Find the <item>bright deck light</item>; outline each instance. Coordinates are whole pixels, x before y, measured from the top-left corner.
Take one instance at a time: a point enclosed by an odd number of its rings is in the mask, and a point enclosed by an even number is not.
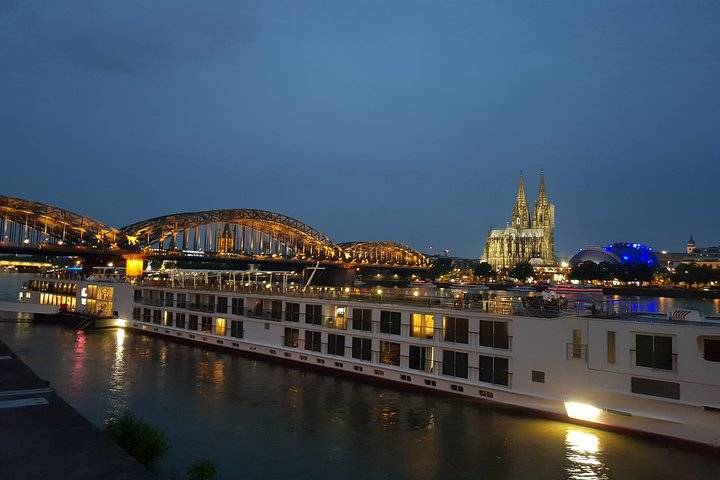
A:
[[[601,410],[591,405],[577,402],[564,402],[568,417],[581,420],[595,422]]]

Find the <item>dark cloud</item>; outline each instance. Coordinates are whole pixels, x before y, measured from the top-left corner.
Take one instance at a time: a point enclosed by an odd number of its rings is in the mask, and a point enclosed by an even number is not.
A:
[[[701,245],[720,244],[720,228],[710,220],[720,162],[720,58],[712,47],[720,43],[720,3],[713,1],[628,1],[580,2],[574,0],[500,2],[407,0],[340,2],[328,0],[287,1],[183,0],[0,1],[0,146],[2,194],[47,202],[120,226],[167,213],[218,208],[254,208],[274,210],[304,221],[339,241],[366,239],[402,241],[420,249],[447,248],[459,255],[480,256],[488,228],[504,226],[509,219],[520,169],[525,172],[528,197],[534,201],[540,168],[545,168],[548,194],[557,207],[558,253],[569,255],[582,246],[630,240],[665,249],[680,249],[691,232]]]
[[[17,24],[12,45],[19,46],[35,42],[40,43],[49,56],[59,56],[82,66],[94,69],[121,72],[131,72],[148,68],[163,68],[169,63],[188,60],[200,60],[207,58],[237,42],[247,42],[253,35],[253,6],[248,4],[238,5],[222,0],[209,0],[200,7],[193,1],[141,1],[109,2],[101,0],[68,0],[49,8],[46,2],[15,2],[6,11],[15,17]]]

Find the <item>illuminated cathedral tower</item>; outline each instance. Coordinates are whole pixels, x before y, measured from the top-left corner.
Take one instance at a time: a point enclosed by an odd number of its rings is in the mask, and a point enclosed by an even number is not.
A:
[[[521,172],[517,197],[513,208],[511,221],[505,229],[492,229],[488,235],[484,251],[484,260],[491,264],[495,269],[510,268],[520,262],[529,261],[534,264],[543,265],[550,265],[555,263],[554,250],[554,240],[555,208],[548,200],[545,187],[544,174],[541,170],[539,191],[532,215],[532,222],[525,194],[523,179]]]

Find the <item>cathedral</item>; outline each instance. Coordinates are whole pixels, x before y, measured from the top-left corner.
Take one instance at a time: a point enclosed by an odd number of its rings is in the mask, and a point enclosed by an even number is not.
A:
[[[484,251],[484,261],[488,262],[494,269],[511,268],[521,262],[529,261],[535,265],[550,265],[555,263],[554,250],[554,216],[555,206],[549,203],[545,188],[544,175],[541,170],[539,193],[531,216],[525,194],[522,173],[520,177],[519,189],[512,213],[512,220],[505,229],[491,229],[488,235]]]

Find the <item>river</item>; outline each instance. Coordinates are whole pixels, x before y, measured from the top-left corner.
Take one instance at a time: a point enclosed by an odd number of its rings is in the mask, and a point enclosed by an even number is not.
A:
[[[397,390],[265,362],[120,330],[71,331],[63,327],[8,321],[0,323],[0,337],[41,377],[49,380],[58,393],[97,427],[108,418],[127,409],[166,432],[172,449],[159,466],[160,479],[183,478],[186,467],[197,458],[209,458],[219,469],[219,479],[263,479],[268,478],[337,479],[537,479],[715,478],[720,470],[720,458],[653,441],[504,411],[491,405]],[[0,275],[0,299],[13,298],[21,275]]]

